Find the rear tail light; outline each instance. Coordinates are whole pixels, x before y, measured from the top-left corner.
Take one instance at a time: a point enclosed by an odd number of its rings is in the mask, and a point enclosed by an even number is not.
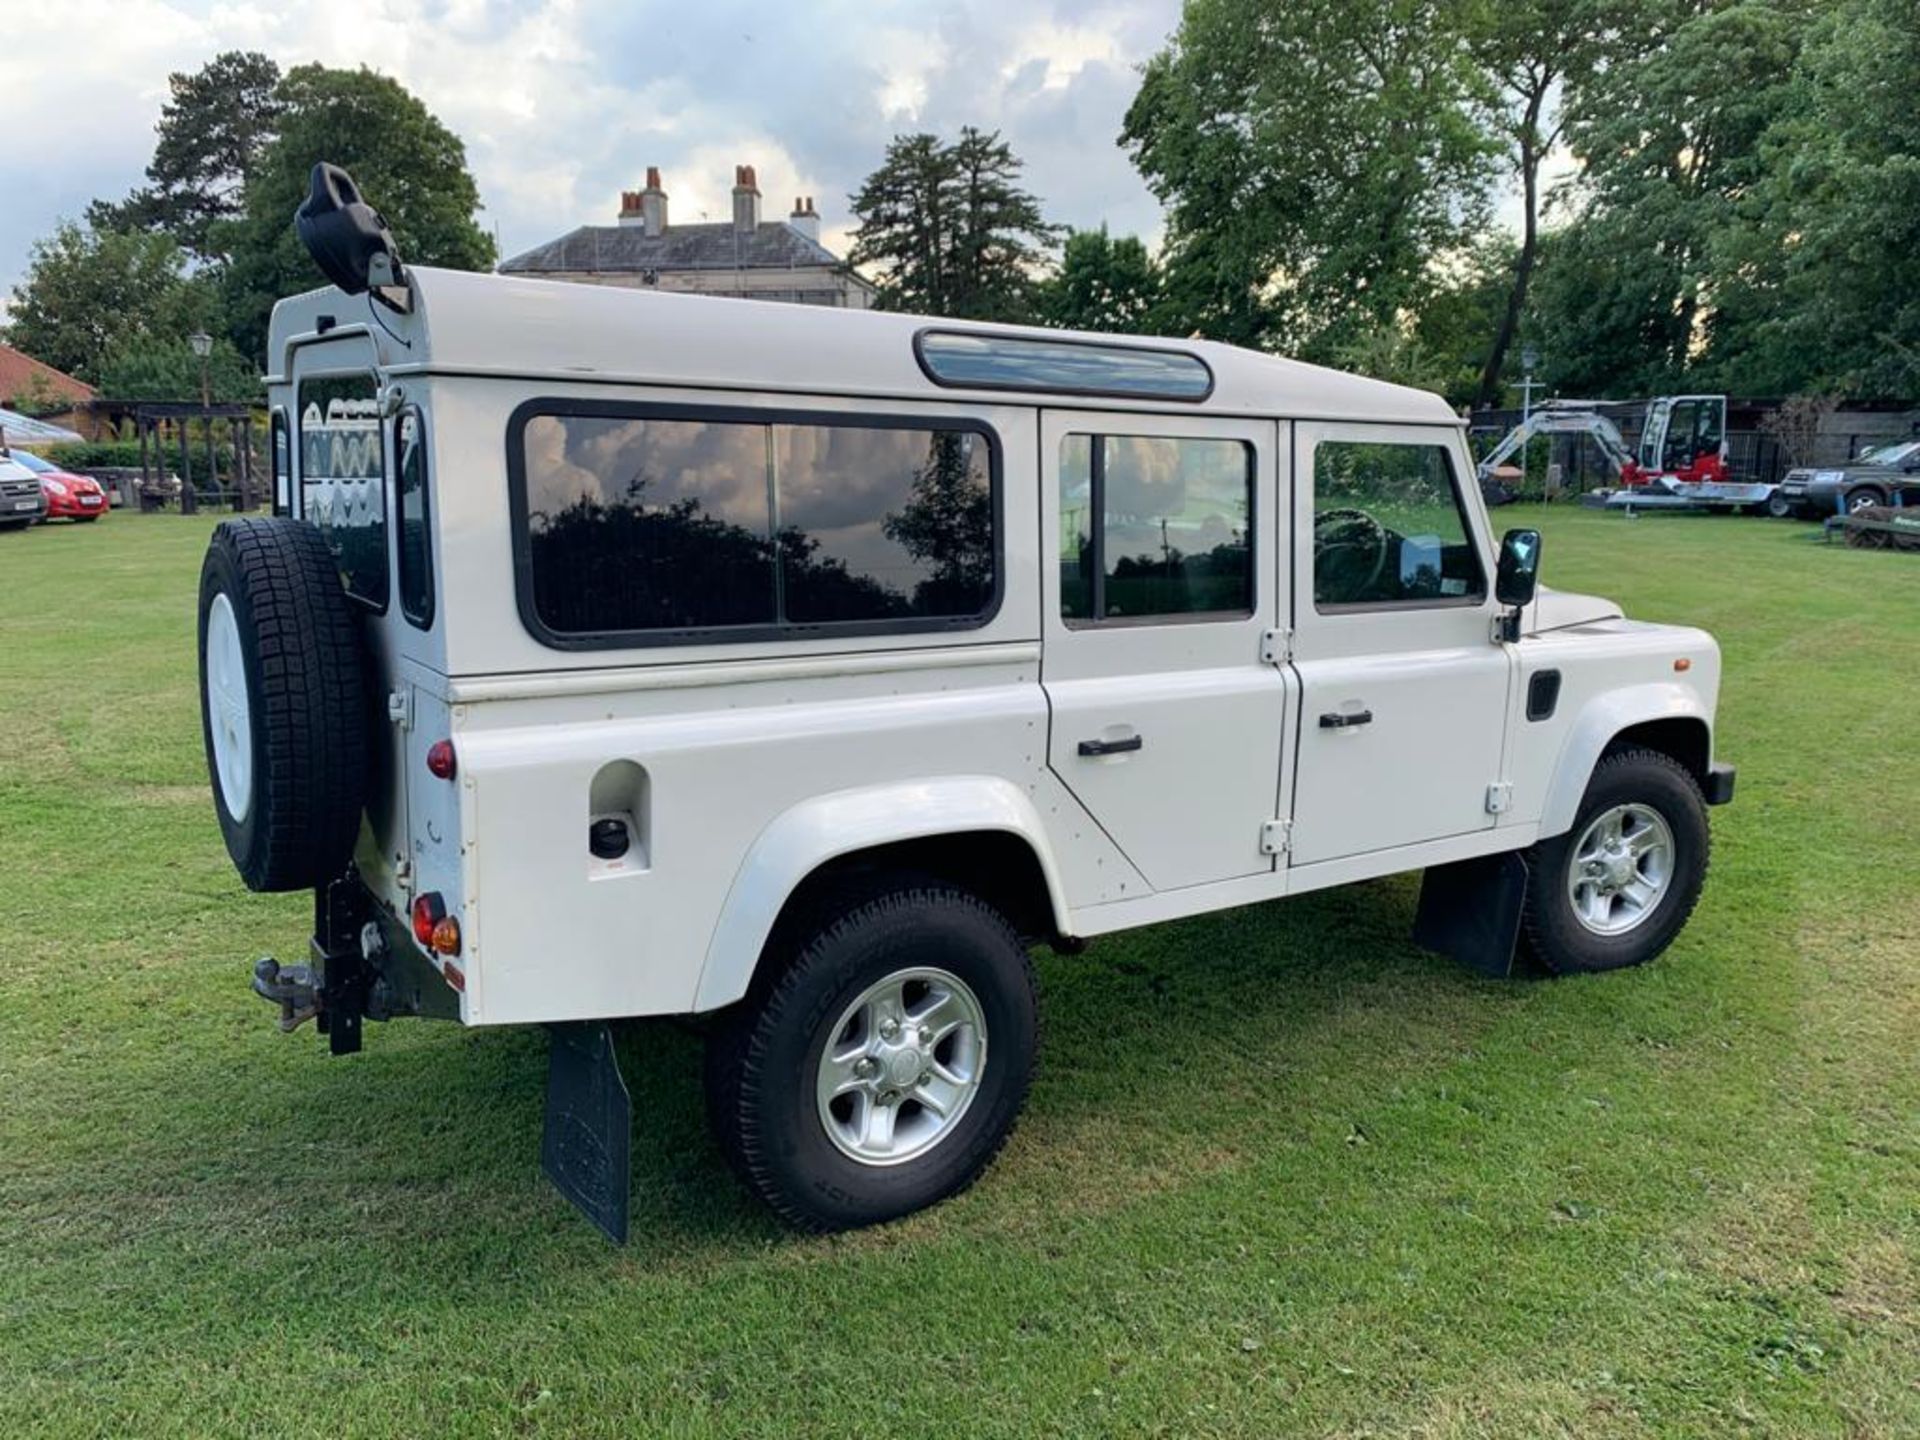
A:
[[[445,906],[441,896],[436,891],[419,895],[412,904],[411,921],[414,938],[424,947],[433,948],[436,929],[446,918]]]
[[[454,748],[450,739],[443,739],[430,746],[426,753],[425,764],[430,773],[437,778],[451,781],[457,772],[457,762]]]
[[[451,956],[460,954],[461,936],[458,920],[450,915],[439,920],[433,928],[431,939],[431,948],[439,954]]]

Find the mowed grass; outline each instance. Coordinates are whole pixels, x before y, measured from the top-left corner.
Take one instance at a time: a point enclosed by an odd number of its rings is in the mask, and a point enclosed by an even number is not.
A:
[[[206,794],[196,712],[192,599],[208,521],[126,515],[0,539],[0,1435],[870,1435],[1631,1436],[1657,1434],[1914,1436],[1920,1423],[1920,730],[1920,557],[1821,547],[1808,526],[1732,518],[1622,517],[1558,509],[1542,517],[1550,582],[1617,596],[1639,617],[1706,624],[1725,647],[1721,750],[1742,768],[1738,803],[1713,815],[1717,850],[1704,904],[1668,956],[1641,972],[1561,982],[1486,983],[1407,943],[1416,885],[1406,877],[1108,939],[1075,959],[1041,955],[1046,1045],[1028,1116],[1004,1157],[969,1195],[897,1226],[830,1239],[781,1231],[728,1177],[702,1129],[696,1038],[668,1025],[637,1026],[622,1042],[636,1105],[633,1244],[612,1250],[549,1189],[536,1167],[545,1038],[411,1023],[370,1027],[364,1055],[332,1061],[310,1031],[283,1038],[245,984],[252,956],[303,954],[307,900],[246,894],[226,861]]]

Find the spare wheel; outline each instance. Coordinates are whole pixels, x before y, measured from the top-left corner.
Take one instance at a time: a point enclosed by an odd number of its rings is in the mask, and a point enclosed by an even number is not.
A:
[[[285,891],[321,885],[341,874],[352,856],[367,789],[368,749],[362,647],[356,618],[323,535],[307,521],[279,517],[226,520],[213,532],[202,568],[198,625],[203,734],[215,806],[228,852],[250,890]]]

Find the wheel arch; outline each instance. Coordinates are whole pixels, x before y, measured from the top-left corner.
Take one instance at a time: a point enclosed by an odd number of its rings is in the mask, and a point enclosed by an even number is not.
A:
[[[692,1009],[705,1012],[732,1003],[747,994],[765,947],[780,926],[802,920],[820,900],[883,874],[911,874],[955,883],[997,906],[1023,935],[1052,938],[1068,933],[1068,911],[1060,878],[1037,811],[1024,791],[1001,776],[963,776],[843,791],[802,802],[773,819],[750,848],[723,905],[701,969]]]
[[[1711,712],[1702,697],[1689,686],[1668,683],[1632,687],[1596,697],[1579,717],[1561,751],[1542,816],[1539,833],[1542,838],[1557,836],[1571,827],[1596,764],[1609,752],[1627,748],[1644,748],[1671,756],[1705,789],[1709,783],[1713,741]]]

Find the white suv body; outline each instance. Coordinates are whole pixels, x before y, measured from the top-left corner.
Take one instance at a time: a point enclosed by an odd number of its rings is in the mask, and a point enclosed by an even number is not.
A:
[[[1627,620],[1610,602],[1541,590],[1510,625],[1495,593],[1498,555],[1461,423],[1436,396],[1214,343],[1145,341],[418,269],[405,312],[330,288],[281,301],[270,328],[279,510],[321,526],[355,602],[377,712],[355,868],[390,930],[442,973],[460,1020],[477,1026],[719,1012],[766,985],[795,896],[827,872],[934,874],[986,899],[1023,937],[1063,942],[1408,870],[1514,855],[1570,832],[1604,756],[1637,747],[1662,753],[1714,800],[1731,792],[1731,773],[1711,761],[1719,650],[1703,631]],[[1605,835],[1534,889],[1562,887],[1605,928],[1650,873],[1594,870]],[[457,952],[412,938],[409,919],[426,896],[457,925]]]

